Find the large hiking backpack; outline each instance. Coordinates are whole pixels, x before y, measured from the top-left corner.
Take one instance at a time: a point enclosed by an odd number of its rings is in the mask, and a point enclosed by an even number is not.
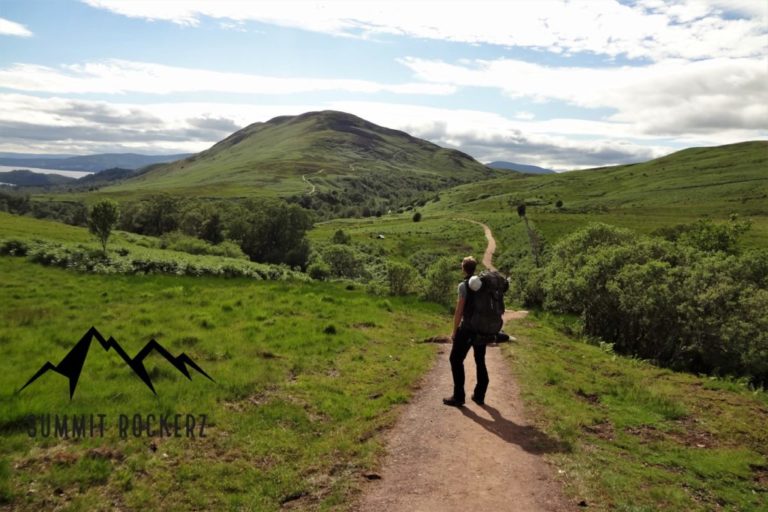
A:
[[[467,284],[468,298],[471,303],[471,310],[466,318],[469,326],[473,331],[484,337],[493,337],[501,330],[503,323],[502,317],[505,310],[503,297],[509,286],[508,281],[498,271],[484,271],[478,275],[483,284],[478,291],[472,291]]]

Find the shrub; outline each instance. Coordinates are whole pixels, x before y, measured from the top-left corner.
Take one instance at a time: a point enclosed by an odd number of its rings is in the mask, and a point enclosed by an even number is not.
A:
[[[419,212],[415,212],[412,218],[413,222],[420,222],[421,218],[422,220],[422,214]]]
[[[416,273],[414,268],[409,265],[395,262],[392,262],[387,265],[387,279],[389,286],[389,292],[393,295],[405,295],[413,291],[415,287]]]
[[[604,225],[592,225],[563,239],[554,249],[552,259],[543,271],[542,286],[545,308],[581,315],[585,334],[613,343],[617,351],[636,355],[671,367],[719,375],[748,376],[754,384],[768,386],[768,291],[765,286],[768,273],[768,255],[765,250],[753,251],[741,256],[713,250],[710,244],[689,245],[688,241],[676,243],[638,235],[627,230]],[[725,247],[735,247],[735,242],[729,239]],[[700,231],[698,226],[693,231],[711,233],[708,227]],[[722,240],[717,229],[713,240]],[[528,284],[521,278],[522,286]]]
[[[328,264],[322,261],[316,261],[308,266],[307,271],[308,275],[313,279],[318,280],[327,280],[331,275],[331,270]]]
[[[324,248],[322,253],[324,261],[329,265],[331,276],[342,278],[356,279],[364,275],[365,272],[363,260],[363,255],[356,250],[348,246],[344,245],[334,244]]]
[[[458,284],[461,279],[459,260],[455,258],[445,257],[436,261],[429,269],[425,278],[422,295],[427,300],[448,306],[455,304],[456,298],[456,289]]]
[[[331,242],[335,244],[349,245],[351,242],[351,236],[343,231],[342,229],[338,229],[331,238]]]

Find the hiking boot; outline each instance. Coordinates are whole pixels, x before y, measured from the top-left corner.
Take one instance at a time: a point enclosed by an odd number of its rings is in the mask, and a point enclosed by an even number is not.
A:
[[[483,398],[479,398],[477,397],[473,394],[471,397],[471,400],[479,405],[483,406],[484,404],[484,400]]]
[[[448,398],[443,398],[443,403],[446,405],[456,407],[461,407],[464,405],[464,401],[462,398],[461,400],[454,397],[450,397]]]

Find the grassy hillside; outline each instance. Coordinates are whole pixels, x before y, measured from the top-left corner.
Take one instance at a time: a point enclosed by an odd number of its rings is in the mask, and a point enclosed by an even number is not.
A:
[[[711,148],[691,148],[645,163],[540,176],[513,176],[487,182],[464,185],[442,194],[442,200],[425,208],[424,214],[444,214],[446,210],[487,220],[499,228],[508,224],[518,224],[514,205],[525,201],[529,217],[551,242],[578,228],[596,220],[649,233],[660,227],[695,221],[703,217],[726,221],[733,212],[753,221],[753,227],[746,237],[747,243],[754,246],[768,242],[768,141],[754,141]],[[560,209],[556,205],[558,199],[564,204]]]
[[[352,115],[333,111],[323,111],[275,118],[267,122],[253,124],[235,133],[203,152],[170,164],[153,166],[140,175],[119,185],[103,189],[102,193],[119,196],[162,191],[205,196],[289,195],[310,193],[315,186],[315,191],[344,190],[344,179],[374,174],[383,179],[404,175],[418,177],[421,181],[442,186],[498,175],[467,155],[457,151],[443,148],[401,132],[381,127]]]

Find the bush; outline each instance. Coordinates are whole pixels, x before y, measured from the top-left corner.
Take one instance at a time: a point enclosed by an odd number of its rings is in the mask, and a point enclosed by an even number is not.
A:
[[[531,280],[517,279],[523,288],[540,279],[546,309],[581,315],[585,334],[613,343],[617,351],[634,355],[676,368],[719,375],[748,376],[757,385],[768,386],[768,253],[763,250],[749,252],[742,257],[719,250],[713,251],[710,243],[691,245],[688,238],[677,243],[638,235],[627,230],[604,225],[592,225],[567,237],[555,246],[551,262],[544,268],[542,279],[535,275]],[[714,233],[699,225],[683,232]],[[717,229],[712,240],[724,240]],[[735,241],[728,238],[725,247],[735,247]]]
[[[338,229],[331,238],[331,242],[335,244],[349,245],[351,242],[351,236],[343,231],[342,229]]]
[[[358,251],[346,245],[333,244],[324,248],[322,254],[323,259],[329,266],[330,272],[333,277],[354,279],[362,277],[365,273],[364,262],[364,256]]]
[[[454,305],[456,301],[457,291],[457,286],[461,279],[460,266],[460,260],[449,257],[444,257],[436,261],[428,270],[422,289],[422,296],[427,300],[448,306]]]
[[[406,264],[392,262],[387,265],[387,279],[389,286],[389,292],[393,295],[406,295],[415,289],[416,273],[414,268]]]
[[[331,270],[329,266],[325,262],[321,261],[316,261],[308,266],[307,271],[308,275],[313,279],[318,280],[326,280],[330,278],[331,274]]]
[[[175,231],[162,235],[159,246],[162,249],[166,249],[200,255],[212,255],[232,258],[247,259],[247,256],[236,243],[229,241],[225,241],[215,245],[204,240],[186,235],[178,231]]]
[[[243,260],[228,259],[223,261],[220,257],[206,256],[193,256],[180,253],[174,254],[163,254],[159,251],[145,250],[135,250],[106,257],[100,250],[80,244],[73,246],[41,241],[23,242],[16,240],[0,241],[0,254],[9,254],[21,255],[17,248],[24,247],[28,259],[32,262],[86,272],[109,274],[152,274],[156,273],[197,276],[247,277],[262,280],[283,280],[287,279],[306,280],[304,274],[295,272],[284,266],[259,264]]]
[[[419,212],[415,212],[412,218],[413,222],[420,222],[421,218],[422,220],[422,214]]]

